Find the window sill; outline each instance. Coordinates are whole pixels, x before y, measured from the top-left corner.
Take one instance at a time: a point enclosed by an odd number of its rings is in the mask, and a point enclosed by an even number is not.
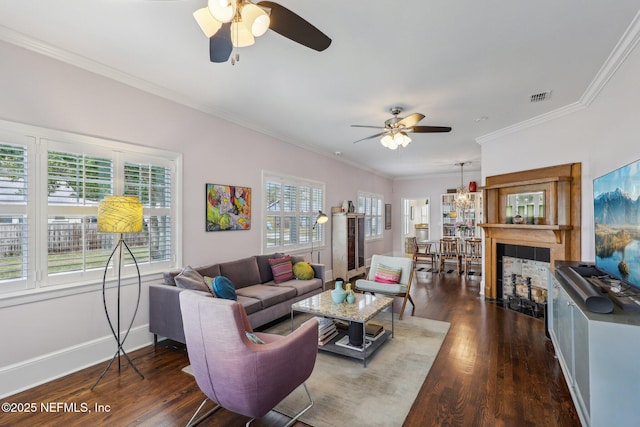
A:
[[[0,308],[4,308],[14,306],[39,302],[57,298],[65,297],[92,292],[97,292],[102,290],[102,282],[91,281],[87,282],[77,282],[72,284],[44,286],[39,288],[26,289],[4,294],[0,294]],[[142,284],[152,281],[157,280],[162,278],[162,273],[158,272],[141,275]],[[121,287],[138,284],[135,276],[122,277]],[[106,281],[106,288],[112,288],[117,286],[117,279],[111,279]]]

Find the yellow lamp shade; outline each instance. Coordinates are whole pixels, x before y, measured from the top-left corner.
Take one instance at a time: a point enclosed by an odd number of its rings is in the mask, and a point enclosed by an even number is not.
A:
[[[194,18],[207,38],[211,37],[222,27],[222,23],[216,20],[211,14],[209,9],[205,7],[197,10],[193,13]]]
[[[111,233],[130,233],[142,231],[143,217],[143,207],[138,198],[134,196],[105,196],[104,200],[101,201],[98,206],[98,223],[97,231]]]

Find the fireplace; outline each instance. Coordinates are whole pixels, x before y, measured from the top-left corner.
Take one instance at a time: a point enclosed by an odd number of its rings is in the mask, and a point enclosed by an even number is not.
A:
[[[508,244],[498,243],[496,247],[496,289],[497,293],[496,302],[503,306],[538,318],[544,316],[544,307],[547,301],[547,284],[548,270],[550,266],[550,248]]]
[[[522,298],[525,293],[527,298],[534,301],[540,298],[537,283],[539,279],[527,272],[523,275],[519,270],[509,273],[509,277],[503,277],[503,268],[506,259],[515,269],[531,267],[542,270],[546,268],[537,265],[538,262],[549,263],[551,268],[556,260],[580,260],[581,236],[580,224],[581,190],[581,167],[580,162],[562,165],[486,177],[483,192],[484,207],[483,211],[485,223],[479,225],[484,229],[484,292],[487,299],[502,302],[506,296]],[[512,197],[530,193],[542,194],[539,204],[538,221],[515,222],[511,216],[510,201]],[[516,293],[514,296],[512,274],[516,274]],[[526,277],[531,277],[531,298],[529,298],[529,286]],[[543,282],[546,289],[546,273]],[[521,261],[511,261],[511,257]]]

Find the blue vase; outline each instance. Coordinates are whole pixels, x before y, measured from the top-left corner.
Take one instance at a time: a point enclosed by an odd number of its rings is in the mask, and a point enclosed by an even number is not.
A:
[[[331,291],[331,295],[334,302],[337,303],[342,303],[344,302],[346,297],[347,297],[347,293],[342,287],[342,281],[336,281],[335,285],[335,289]]]
[[[355,301],[355,295],[353,291],[351,291],[347,294],[346,301],[349,304],[353,304]]]

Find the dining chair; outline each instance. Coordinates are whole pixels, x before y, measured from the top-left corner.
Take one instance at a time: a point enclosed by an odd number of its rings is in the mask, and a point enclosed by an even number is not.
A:
[[[459,274],[461,274],[461,251],[460,244],[457,238],[442,238],[440,241],[439,255],[440,263],[439,267],[440,273],[446,272],[444,268],[447,262],[451,263],[455,263],[457,272]]]
[[[418,243],[416,237],[411,237],[411,242],[413,246],[413,254],[414,268],[418,264],[425,264],[429,263],[432,269],[435,268],[436,254],[431,251],[432,243],[428,242],[424,243]]]
[[[482,243],[481,239],[473,238],[475,239],[466,239],[464,247],[464,274],[469,275],[471,271],[471,265],[478,265],[482,268]]]

